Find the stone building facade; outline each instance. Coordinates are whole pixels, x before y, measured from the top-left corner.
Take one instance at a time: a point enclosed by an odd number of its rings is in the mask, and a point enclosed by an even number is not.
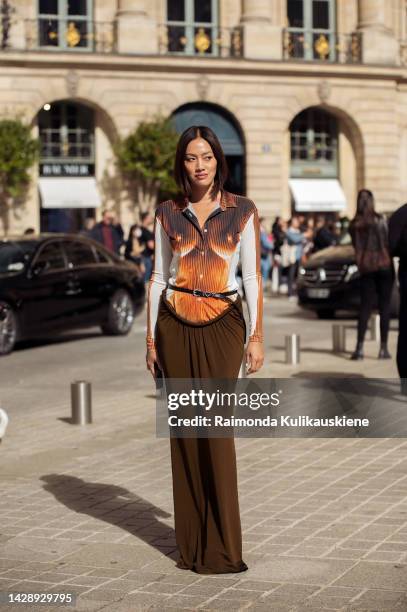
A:
[[[250,196],[265,217],[288,216],[294,211],[336,211],[350,216],[354,212],[357,190],[365,186],[374,192],[379,210],[391,211],[406,199],[407,183],[407,35],[406,0],[18,0],[9,2],[14,9],[9,28],[3,28],[0,55],[0,118],[22,116],[42,138],[42,153],[27,197],[12,208],[7,219],[1,214],[0,233],[19,233],[29,226],[44,230],[74,229],[93,209],[98,217],[102,207],[115,208],[125,228],[135,220],[137,203],[125,193],[115,168],[112,144],[155,113],[173,114],[177,130],[197,121],[209,123],[218,132],[231,166],[231,187]]]

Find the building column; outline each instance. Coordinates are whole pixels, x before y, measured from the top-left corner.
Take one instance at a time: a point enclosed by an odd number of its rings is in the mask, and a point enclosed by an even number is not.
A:
[[[116,15],[117,23],[117,41],[119,53],[134,54],[153,54],[158,53],[158,34],[156,24],[148,15],[146,0],[118,0],[118,7]]]
[[[397,64],[399,61],[399,46],[392,25],[392,12],[393,8],[392,3],[387,0],[358,0],[358,30],[362,35],[362,59],[364,63],[381,64]]]
[[[272,23],[271,4],[269,0],[242,0],[242,4],[241,25],[243,32],[244,57],[252,59],[281,59],[282,55],[282,27],[278,24]]]

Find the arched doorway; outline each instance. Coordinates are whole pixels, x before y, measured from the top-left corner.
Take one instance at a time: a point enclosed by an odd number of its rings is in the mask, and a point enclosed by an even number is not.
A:
[[[39,171],[40,177],[39,183],[41,204],[40,215],[41,231],[60,232],[73,232],[83,227],[85,218],[94,216],[96,207],[100,206],[100,196],[96,186],[95,171],[95,111],[91,108],[71,100],[64,100],[45,104],[38,114],[38,124],[41,147]]]
[[[211,128],[215,132],[219,139],[225,154],[229,170],[229,177],[225,187],[228,191],[243,195],[245,192],[245,150],[243,138],[240,127],[234,117],[223,108],[213,104],[205,103],[192,103],[181,106],[173,113],[173,118],[176,130],[180,133],[192,125],[205,125]]]
[[[346,174],[341,169],[342,157],[351,157],[341,122],[335,115],[326,110],[319,107],[310,107],[300,112],[292,121],[290,125],[290,186],[292,198],[292,212],[307,213],[337,213],[344,214],[347,209],[349,196],[353,196],[353,190],[348,187],[356,183],[356,163],[352,163],[351,158],[346,160]],[[346,183],[348,199],[342,183]]]

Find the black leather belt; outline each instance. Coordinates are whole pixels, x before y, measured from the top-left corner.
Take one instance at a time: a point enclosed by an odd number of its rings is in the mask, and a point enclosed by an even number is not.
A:
[[[221,299],[237,293],[238,291],[237,289],[225,292],[218,292],[220,293],[213,292],[203,291],[195,289],[190,289],[188,288],[175,286],[169,283],[166,285],[171,289],[191,294],[197,297],[212,297]]]

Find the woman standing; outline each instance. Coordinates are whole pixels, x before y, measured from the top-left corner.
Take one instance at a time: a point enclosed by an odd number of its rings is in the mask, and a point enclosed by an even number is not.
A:
[[[166,378],[237,378],[244,357],[245,325],[236,277],[236,269],[240,255],[250,322],[249,340],[246,352],[247,373],[256,372],[263,365],[262,324],[262,280],[260,266],[260,232],[257,208],[249,199],[226,192],[223,188],[227,172],[226,162],[219,140],[209,127],[193,126],[184,131],[179,140],[175,160],[175,177],[183,194],[182,198],[161,203],[155,212],[155,263],[148,296],[147,366],[152,375],[158,367]],[[176,539],[179,552],[178,567],[204,574],[238,572],[248,569],[242,558],[241,528],[238,499],[234,438],[172,438],[170,439],[171,451]]]
[[[363,359],[363,344],[368,322],[376,298],[380,315],[380,328],[381,344],[378,359],[391,359],[387,346],[390,317],[391,297],[394,278],[394,270],[388,244],[388,229],[386,219],[375,212],[373,193],[365,188],[358,192],[356,214],[349,227],[356,256],[356,261],[360,275],[360,287],[361,303],[358,324],[357,346],[350,359],[356,360]]]

